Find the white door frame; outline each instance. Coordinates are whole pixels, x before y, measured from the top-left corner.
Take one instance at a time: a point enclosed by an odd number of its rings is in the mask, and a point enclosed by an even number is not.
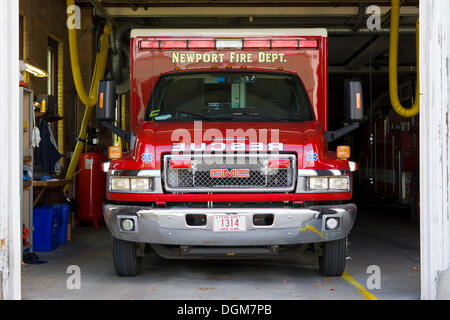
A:
[[[447,270],[450,266],[450,239],[449,184],[450,178],[449,153],[450,77],[450,2],[439,0],[420,1],[420,90],[421,94],[420,115],[420,197],[421,215],[420,219],[421,239],[421,299],[436,299],[437,293],[439,272]]]
[[[450,269],[450,190],[449,186],[450,176],[449,120],[450,114],[450,23],[450,2],[439,0],[420,1],[420,33],[421,45],[420,70],[421,102],[420,125],[420,167],[421,235],[421,290],[423,299],[435,299],[437,291],[437,280],[439,272]],[[1,291],[0,296],[6,299],[21,299],[21,263],[20,188],[20,167],[19,122],[19,69],[18,62],[19,40],[19,19],[18,0],[0,1],[0,70],[4,71],[0,79],[0,254]]]
[[[14,0],[0,1],[0,69],[2,73],[0,79],[0,274],[0,296],[4,299],[21,299],[21,253],[22,229],[20,225],[21,203],[20,162],[24,160],[19,158],[21,146],[19,142],[21,126],[19,122],[19,109],[20,105],[19,100],[19,0]]]

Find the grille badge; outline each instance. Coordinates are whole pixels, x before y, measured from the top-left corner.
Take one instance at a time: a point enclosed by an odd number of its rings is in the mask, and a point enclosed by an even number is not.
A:
[[[226,169],[213,169],[211,170],[210,171],[210,177],[213,178],[249,178],[250,176],[250,170],[248,169],[234,169],[230,170]]]

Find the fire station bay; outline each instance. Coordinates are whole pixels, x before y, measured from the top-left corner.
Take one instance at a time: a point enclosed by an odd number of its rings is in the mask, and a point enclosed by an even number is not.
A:
[[[450,74],[446,62],[450,57],[450,2],[438,0],[311,1],[307,0],[9,0],[0,2],[0,67],[4,76],[0,90],[1,107],[0,182],[0,300],[175,300],[178,307],[172,315],[274,315],[276,300],[404,300],[450,300],[450,255],[449,120]],[[222,300],[222,309],[195,308],[193,301]]]

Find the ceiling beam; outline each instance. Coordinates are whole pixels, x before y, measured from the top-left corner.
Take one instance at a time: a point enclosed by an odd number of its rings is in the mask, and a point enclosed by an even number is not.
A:
[[[118,18],[123,17],[131,18],[136,17],[204,17],[208,16],[212,17],[223,16],[231,17],[252,16],[264,16],[268,17],[273,16],[279,17],[282,16],[311,17],[315,16],[320,17],[345,17],[358,15],[358,7],[261,7],[257,6],[249,7],[212,7],[206,5],[202,7],[147,7],[149,8],[137,7],[133,8],[129,7],[107,7],[106,9],[110,15]],[[414,7],[401,7],[401,16],[418,16],[418,8]],[[383,14],[389,11],[391,7],[381,7],[381,13]]]
[[[90,0],[90,2],[100,13],[103,16],[107,19],[110,24],[117,28],[118,26],[117,22],[114,19],[108,12],[101,3],[97,0]]]
[[[389,36],[379,36],[376,40],[369,44],[362,50],[353,57],[351,59],[346,65],[345,68],[349,70],[354,70],[369,64],[371,57],[373,61],[373,59],[386,52],[389,48]]]
[[[105,7],[184,7],[201,7],[205,6],[214,7],[243,7],[247,6],[276,7],[332,7],[358,7],[362,0],[278,0],[103,0],[102,3]],[[386,6],[391,6],[391,0],[374,0],[369,2],[371,5]],[[401,6],[418,6],[418,0],[408,0]],[[81,6],[91,6],[88,0],[77,0],[77,4]]]
[[[328,73],[331,74],[358,74],[381,73],[389,73],[389,69],[388,66],[378,66],[376,67],[372,66],[372,70],[367,66],[361,67],[357,69],[352,70],[348,70],[345,66],[329,66],[328,69]],[[399,74],[404,73],[402,74],[409,73],[415,73],[416,71],[416,67],[412,66],[399,66],[398,68],[398,72]]]

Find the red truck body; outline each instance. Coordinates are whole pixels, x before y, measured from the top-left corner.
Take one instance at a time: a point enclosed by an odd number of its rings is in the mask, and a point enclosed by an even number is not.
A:
[[[319,253],[322,273],[330,275],[342,273],[345,262],[345,238],[352,227],[356,216],[356,205],[341,203],[352,198],[352,172],[356,165],[328,150],[325,133],[328,129],[327,94],[327,35],[325,29],[271,29],[189,30],[132,30],[130,51],[131,63],[131,151],[108,165],[107,203],[104,207],[105,220],[113,236],[117,248],[132,244],[149,243],[161,256],[209,256],[215,253],[220,256],[278,253],[279,247],[331,242],[338,246],[340,261],[333,262],[327,246]],[[274,114],[265,114],[262,120],[257,113],[244,113],[251,95],[260,97],[249,89],[255,83],[269,83],[264,89],[270,103],[268,108],[263,98],[251,108],[271,111],[281,100],[271,97],[269,80],[273,74],[275,83],[296,83],[302,91],[295,91],[296,102],[302,94],[304,105],[310,106],[310,118],[304,121],[289,119],[268,119]],[[187,104],[178,113],[194,116],[191,120],[177,119],[171,114],[160,115],[164,105],[179,93],[166,83],[195,87],[196,76],[201,77],[200,84],[208,88],[211,102],[202,105],[205,114],[192,113]],[[224,108],[215,87],[230,88],[228,107],[237,118],[218,118],[208,121],[208,111]],[[122,260],[130,258],[117,251],[115,258],[117,272],[122,275],[134,275]],[[242,159],[243,165],[211,165],[200,162],[212,159]],[[241,224],[239,228],[217,228],[216,220],[223,224]],[[165,102],[158,106],[155,101],[167,91]],[[181,132],[193,139],[187,141],[175,132]],[[179,88],[189,101],[189,90]],[[143,186],[149,190],[132,192]],[[259,157],[256,163],[250,163],[254,157]]]
[[[131,111],[130,116],[131,130],[136,130],[137,146],[133,153],[119,161],[111,163],[111,170],[161,170],[161,158],[163,154],[171,152],[172,144],[171,133],[179,127],[179,123],[157,123],[144,121],[144,116],[148,101],[155,85],[160,77],[167,74],[194,71],[240,71],[244,70],[249,72],[262,71],[293,73],[299,76],[307,92],[315,113],[317,122],[291,124],[248,122],[232,123],[228,122],[203,124],[204,131],[212,127],[222,130],[224,138],[228,129],[251,128],[260,129],[265,128],[278,129],[280,133],[279,139],[285,144],[284,152],[298,154],[298,168],[333,169],[337,168],[348,169],[348,162],[336,159],[336,152],[328,152],[327,145],[324,141],[323,131],[328,130],[327,98],[328,94],[327,81],[327,56],[328,52],[326,36],[254,36],[241,36],[244,48],[240,50],[234,49],[215,50],[216,36],[191,36],[192,32],[185,32],[190,36],[145,36],[146,32],[136,32],[131,41]],[[217,199],[217,195],[180,194],[143,194],[135,195],[115,193],[108,193],[108,199],[120,201],[208,201]],[[331,194],[265,194],[264,201],[288,201],[351,200],[352,192]],[[262,198],[258,194],[229,194],[223,198],[232,201],[254,201]],[[307,162],[305,155],[308,150],[320,154],[319,159],[315,163]],[[259,62],[262,54],[267,55],[275,54],[279,57],[273,62]],[[147,152],[155,155],[150,163],[140,162],[140,155]],[[213,54],[224,57],[213,62],[204,62],[204,56]],[[189,44],[198,41],[201,47],[211,47],[207,49],[188,49]],[[201,62],[188,62],[188,55],[195,55],[192,59],[196,61],[196,55],[201,55]],[[193,132],[194,125],[183,123],[184,128]],[[298,48],[300,41],[305,41],[306,48]],[[247,59],[237,62],[239,55],[244,55]],[[141,48],[141,44],[150,46],[151,50]],[[174,61],[174,55],[178,57],[178,61]],[[186,56],[183,63],[181,55]],[[250,45],[258,48],[246,48]],[[167,29],[163,34],[171,32]],[[280,61],[280,53],[284,60]],[[150,30],[150,34],[157,32]],[[249,54],[252,58],[249,63]]]
[[[328,118],[327,107],[328,103],[327,70],[327,58],[328,52],[327,37],[309,36],[245,36],[242,32],[239,38],[243,40],[244,50],[231,49],[223,50],[216,50],[213,43],[218,36],[192,36],[188,29],[187,36],[139,36],[147,34],[136,32],[131,41],[131,112],[130,117],[132,129],[142,123],[147,102],[159,77],[168,73],[188,71],[217,70],[235,70],[260,71],[285,72],[298,74],[309,96],[318,120],[322,125],[324,130],[328,130]],[[187,61],[190,54],[209,55],[214,54],[218,56],[217,62],[205,62]],[[279,58],[273,62],[259,62],[259,54],[282,54],[285,62],[281,62]],[[208,49],[185,49],[194,40],[210,42]],[[140,49],[140,42],[161,42],[162,49]],[[252,63],[246,59],[238,63],[236,58],[229,57],[231,53],[238,55],[243,54],[252,56]],[[309,47],[298,49],[297,41],[312,41]],[[246,43],[250,43],[259,48],[246,48]],[[174,61],[173,54],[179,55],[178,61]],[[278,48],[274,48],[274,41],[279,41]],[[180,55],[184,55],[186,59],[182,63]],[[218,58],[223,54],[223,60]],[[203,44],[207,47],[208,43]]]

